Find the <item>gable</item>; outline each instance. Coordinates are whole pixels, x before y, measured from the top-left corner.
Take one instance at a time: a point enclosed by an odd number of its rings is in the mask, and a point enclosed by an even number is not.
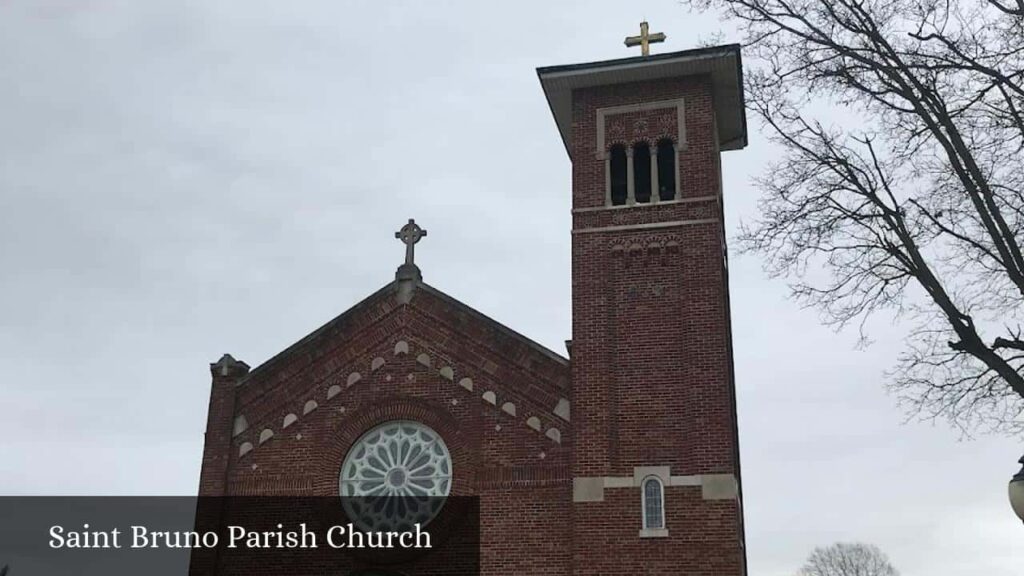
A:
[[[341,355],[319,369],[329,373],[334,365],[356,357],[390,335],[395,335],[412,326],[425,332],[438,332],[439,345],[445,346],[449,353],[499,357],[498,367],[486,362],[483,367],[489,374],[517,375],[518,372],[536,376],[530,380],[524,374],[513,380],[520,386],[540,392],[567,395],[570,386],[569,360],[423,282],[417,282],[413,298],[405,304],[399,302],[403,282],[393,281],[254,369],[238,383],[239,404],[245,404],[285,384],[326,356]],[[447,334],[424,322],[437,322]]]
[[[366,396],[387,395],[396,399],[419,401],[452,409],[459,401],[473,407],[474,426],[503,432],[508,441],[481,444],[490,464],[523,464],[525,451],[543,457],[559,452],[569,433],[570,361],[435,289],[418,282],[411,298],[403,297],[403,282],[393,282],[250,372],[237,384],[232,456],[236,463],[249,459],[255,467],[256,455],[271,443],[289,442],[302,435],[304,421],[331,416],[330,427],[338,427],[372,404]],[[320,440],[330,432],[322,426],[316,428]]]

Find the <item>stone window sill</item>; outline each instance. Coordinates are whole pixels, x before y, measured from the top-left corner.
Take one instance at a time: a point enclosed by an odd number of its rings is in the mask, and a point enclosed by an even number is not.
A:
[[[669,536],[668,530],[664,528],[659,528],[657,529],[641,529],[639,532],[639,538],[665,538]]]

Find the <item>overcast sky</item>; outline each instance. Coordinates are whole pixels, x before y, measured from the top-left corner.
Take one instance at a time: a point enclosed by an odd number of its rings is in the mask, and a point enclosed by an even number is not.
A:
[[[404,252],[392,233],[410,216],[431,232],[416,251],[427,282],[560,352],[570,333],[570,165],[537,80],[535,67],[629,56],[621,42],[645,17],[669,39],[655,51],[688,49],[720,29],[726,42],[738,40],[714,15],[690,14],[674,1],[363,2],[38,0],[0,0],[0,431],[0,494],[195,494],[209,391],[209,364],[226,351],[255,366],[391,280]],[[883,548],[906,576],[1021,576],[1024,529],[1009,510],[1005,490],[1024,442],[998,437],[964,440],[943,424],[908,423],[884,388],[883,374],[899,351],[902,328],[883,321],[871,323],[874,346],[858,352],[855,333],[836,334],[787,299],[785,283],[766,279],[757,257],[731,255],[731,282],[748,551],[751,576],[790,576],[813,547],[844,539],[871,542]],[[763,170],[772,152],[752,118],[749,148],[723,156],[728,230],[756,215],[751,177]]]

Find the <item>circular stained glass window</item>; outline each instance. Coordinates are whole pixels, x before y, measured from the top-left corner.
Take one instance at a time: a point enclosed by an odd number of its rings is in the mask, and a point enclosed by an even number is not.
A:
[[[340,476],[340,491],[346,511],[352,520],[364,530],[411,530],[414,524],[425,525],[437,514],[449,493],[451,486],[451,457],[447,447],[438,434],[423,424],[411,421],[393,421],[376,426],[365,434],[353,445],[345,459]]]

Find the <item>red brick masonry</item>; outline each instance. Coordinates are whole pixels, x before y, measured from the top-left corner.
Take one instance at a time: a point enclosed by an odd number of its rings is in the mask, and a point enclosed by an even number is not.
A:
[[[722,204],[711,85],[707,76],[691,76],[576,90],[573,96],[572,362],[414,279],[393,282],[253,371],[229,357],[212,366],[213,382],[200,487],[200,495],[338,495],[339,468],[352,442],[373,425],[396,419],[418,420],[441,434],[453,457],[453,494],[480,496],[482,573],[491,575],[680,574],[691,576],[742,576],[745,572],[740,498],[707,498],[699,478],[710,475],[739,475]],[[598,108],[681,99],[685,101],[683,120],[670,108],[605,116],[606,145],[672,137],[677,142],[681,195],[677,202],[605,209],[605,163],[596,154]],[[667,537],[641,538],[641,491],[635,487],[605,488],[600,501],[574,501],[573,478],[631,478],[637,466],[669,467],[671,476],[696,478],[696,484],[665,486]],[[685,125],[686,141],[676,139],[680,119]]]

